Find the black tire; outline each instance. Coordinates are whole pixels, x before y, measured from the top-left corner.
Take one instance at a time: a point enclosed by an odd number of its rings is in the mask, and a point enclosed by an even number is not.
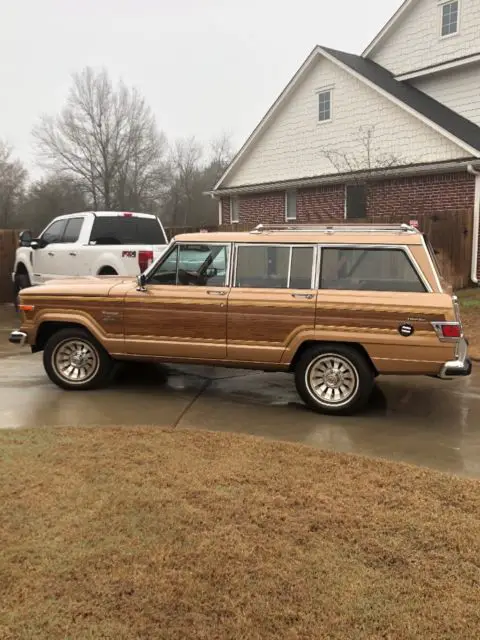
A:
[[[370,364],[365,357],[355,349],[347,345],[332,343],[323,343],[308,349],[301,356],[295,367],[295,381],[298,393],[309,407],[318,412],[331,415],[348,415],[356,412],[366,405],[371,395],[374,384],[374,373]],[[317,391],[313,385],[314,378],[317,382]]]
[[[115,269],[114,269],[110,267],[104,267],[99,271],[98,275],[100,276],[109,275],[118,275],[118,274]]]
[[[15,308],[18,312],[19,300],[19,294],[21,290],[31,287],[31,283],[29,277],[27,273],[16,273],[14,279],[14,300]]]
[[[107,385],[113,377],[114,369],[114,363],[108,354],[89,332],[80,328],[67,328],[54,333],[47,341],[43,354],[43,361],[45,370],[51,381],[63,389],[76,391],[96,389]],[[60,367],[63,361],[68,368],[63,374]],[[84,378],[75,380],[75,370],[79,372],[78,377]],[[68,367],[68,358],[73,358],[71,363]]]

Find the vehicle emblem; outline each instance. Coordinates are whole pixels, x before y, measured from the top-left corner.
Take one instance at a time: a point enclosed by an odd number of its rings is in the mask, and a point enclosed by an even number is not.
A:
[[[412,325],[408,324],[403,324],[399,326],[398,330],[400,334],[401,335],[405,337],[410,337],[414,332],[414,328]]]

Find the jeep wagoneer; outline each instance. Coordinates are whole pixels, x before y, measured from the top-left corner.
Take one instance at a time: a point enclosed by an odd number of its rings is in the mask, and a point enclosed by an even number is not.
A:
[[[456,299],[450,295],[437,270],[435,256],[422,234],[408,225],[394,226],[274,227],[260,226],[251,232],[178,235],[163,256],[137,279],[117,277],[80,278],[54,282],[21,291],[22,329],[11,334],[11,342],[28,343],[33,351],[43,351],[44,366],[53,383],[70,390],[92,389],[108,382],[115,362],[128,360],[202,364],[293,372],[300,397],[313,409],[330,414],[354,412],[368,401],[376,375],[427,375],[443,379],[469,375],[471,368]]]

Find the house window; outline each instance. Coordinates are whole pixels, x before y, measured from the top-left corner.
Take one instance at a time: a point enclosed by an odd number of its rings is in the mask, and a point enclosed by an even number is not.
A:
[[[459,4],[458,0],[454,0],[456,1],[447,2],[441,5],[442,18],[441,35],[443,37],[456,34],[458,32],[459,14]]]
[[[321,252],[321,288],[329,290],[369,291],[426,292],[425,287],[405,252],[401,249],[367,248],[352,248],[344,247],[330,248],[324,247]]]
[[[296,220],[297,218],[297,194],[296,190],[290,190],[285,192],[285,217],[287,221]]]
[[[366,218],[366,189],[365,185],[348,185],[346,188],[346,206],[345,215],[346,219],[359,219]]]
[[[331,90],[321,91],[323,92],[318,93],[318,118],[319,122],[326,122],[331,120],[332,104],[332,94]]]
[[[231,201],[231,222],[234,223],[238,223],[239,221],[239,209],[240,209],[239,205],[240,205],[238,197],[233,197]]]

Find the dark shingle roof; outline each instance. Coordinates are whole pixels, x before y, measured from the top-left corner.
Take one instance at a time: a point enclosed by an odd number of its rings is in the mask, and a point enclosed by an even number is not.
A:
[[[355,55],[324,47],[319,47],[324,51],[362,76],[403,103],[478,151],[480,151],[480,127],[414,87],[407,82],[397,81],[391,73],[371,60]]]

